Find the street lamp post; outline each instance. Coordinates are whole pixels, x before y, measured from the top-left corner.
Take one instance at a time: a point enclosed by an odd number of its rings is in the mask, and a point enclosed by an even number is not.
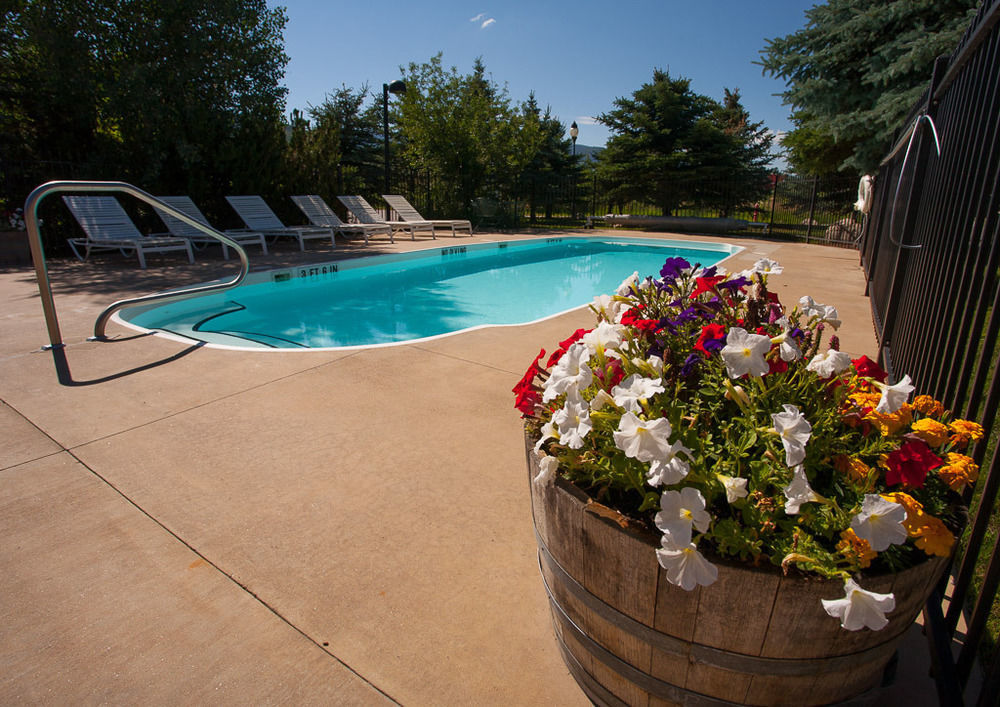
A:
[[[400,80],[395,80],[390,83],[383,83],[383,127],[384,149],[384,194],[390,193],[390,163],[388,105],[388,98],[390,93],[397,95],[405,94],[406,90],[406,85],[404,81]],[[386,218],[388,219],[388,213],[389,207],[386,205]]]
[[[570,135],[572,143],[572,153],[573,159],[572,163],[573,173],[573,178],[571,202],[571,219],[576,220],[575,203],[576,177],[575,172],[576,163],[575,158],[575,147],[579,131],[577,124],[574,120],[570,127]]]

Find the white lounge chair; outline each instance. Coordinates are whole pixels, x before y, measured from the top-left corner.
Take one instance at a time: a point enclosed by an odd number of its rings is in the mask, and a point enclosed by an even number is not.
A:
[[[332,228],[335,233],[341,233],[347,235],[360,233],[364,238],[366,246],[370,235],[384,233],[390,237],[390,241],[394,242],[392,228],[386,223],[367,223],[347,224],[341,221],[339,217],[319,195],[298,195],[290,198],[305,215],[314,226]]]
[[[154,210],[164,223],[171,234],[187,239],[194,245],[221,245],[225,260],[229,260],[229,247],[217,239],[207,235],[198,229],[170,214],[154,206]],[[199,222],[211,227],[206,218],[200,210],[188,196],[157,196],[159,200]],[[230,229],[221,232],[228,237],[241,245],[260,245],[264,255],[268,253],[264,234],[246,229]]]
[[[430,230],[432,237],[436,239],[435,229],[433,223],[425,221],[417,222],[395,221],[387,221],[381,217],[375,209],[361,196],[339,196],[337,197],[359,223],[389,225],[394,232],[407,232],[411,235],[411,239],[415,241],[415,231]]]
[[[472,237],[472,226],[471,221],[463,219],[424,219],[412,205],[402,195],[382,195],[385,201],[399,217],[403,222],[428,222],[439,228],[450,228],[454,237],[457,237],[457,230],[465,230]]]
[[[329,238],[333,247],[336,246],[333,230],[327,227],[301,226],[288,227],[282,223],[260,196],[227,196],[226,199],[250,230],[261,233],[267,236],[284,237],[293,237],[298,240],[301,252],[305,250],[305,239]]]
[[[79,260],[86,260],[92,251],[119,250],[127,256],[132,249],[136,252],[141,268],[146,269],[145,253],[185,251],[191,264],[194,260],[190,240],[161,234],[144,235],[139,231],[116,199],[110,196],[74,196],[64,195],[62,199],[86,234],[85,238],[68,238],[69,245]],[[85,250],[81,256],[80,247]]]

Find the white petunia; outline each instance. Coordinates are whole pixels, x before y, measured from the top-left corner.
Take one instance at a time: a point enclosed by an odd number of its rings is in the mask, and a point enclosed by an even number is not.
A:
[[[857,536],[867,541],[876,553],[885,550],[892,544],[904,544],[909,534],[903,524],[906,518],[906,510],[902,505],[888,500],[877,494],[866,494],[863,500],[861,510],[852,520],[850,526]]]
[[[795,405],[783,404],[784,412],[771,414],[775,430],[781,439],[786,455],[786,464],[791,467],[801,464],[805,457],[805,446],[811,436],[812,427]]]
[[[533,447],[536,453],[540,451],[542,444],[549,438],[558,439],[558,434],[554,425],[550,420],[542,425],[540,432],[540,438]]]
[[[803,467],[801,464],[793,468],[793,477],[791,481],[783,490],[786,497],[785,510],[786,514],[791,515],[799,514],[800,507],[803,503],[819,501],[820,497],[811,489]]]
[[[717,474],[717,478],[723,485],[726,491],[727,502],[731,504],[740,499],[748,496],[747,486],[748,480],[744,478],[727,476],[728,475]]]
[[[652,369],[657,376],[662,376],[664,361],[660,356],[651,355],[644,361],[636,356],[632,360],[633,365],[640,369],[647,365],[652,368]]]
[[[752,274],[774,275],[783,273],[783,267],[775,261],[765,258],[760,258],[748,272]]]
[[[632,275],[631,275],[622,282],[616,290],[616,294],[620,296],[627,296],[633,293],[633,288],[637,287],[639,280],[639,276],[638,271],[634,271]]]
[[[660,379],[653,379],[645,377],[640,374],[632,374],[622,381],[611,390],[611,395],[618,406],[635,413],[642,413],[642,407],[640,401],[647,400],[654,394],[664,392],[664,388]]]
[[[809,296],[802,296],[799,301],[800,310],[807,319],[815,317],[820,322],[824,322],[828,323],[835,329],[839,329],[841,323],[837,309],[830,305],[825,305],[817,303]]]
[[[683,547],[691,542],[692,526],[701,532],[708,531],[711,517],[705,509],[707,503],[698,489],[691,487],[686,487],[678,491],[666,491],[662,493],[660,501],[661,509],[654,518],[655,525],[665,536],[669,536],[670,543],[676,547]]]
[[[727,372],[730,378],[738,378],[745,374],[753,376],[762,376],[769,371],[769,366],[765,358],[771,346],[770,337],[749,333],[740,327],[733,327],[727,334],[726,345],[721,351],[721,355],[727,368]]]
[[[616,323],[620,321],[621,317],[631,306],[623,302],[614,299],[611,295],[604,294],[595,297],[591,307],[602,317],[608,321]]]
[[[841,625],[845,630],[856,631],[866,627],[875,630],[882,630],[889,622],[886,615],[895,609],[894,594],[882,594],[864,590],[853,579],[847,578],[845,582],[845,598],[837,600],[821,600],[824,608],[829,615],[841,619]]]
[[[593,411],[598,411],[609,405],[615,406],[615,402],[609,393],[602,388],[597,393],[590,402],[590,409]]]
[[[672,448],[669,437],[672,431],[669,421],[665,418],[658,418],[652,421],[641,420],[633,412],[626,412],[620,419],[618,430],[612,434],[617,447],[625,452],[626,456],[642,462],[650,462],[658,458],[668,457]]]
[[[583,401],[577,392],[571,391],[567,396],[563,407],[553,414],[552,419],[558,429],[560,442],[570,448],[578,449],[583,446],[584,438],[592,429],[589,406]]]
[[[683,454],[689,458],[692,452],[679,441],[672,444],[668,458],[660,458],[652,460],[646,477],[649,484],[654,487],[665,485],[669,486],[677,483],[687,476],[690,470],[689,463],[681,459],[679,455]]]
[[[596,352],[598,348],[602,349],[609,355],[620,347],[626,331],[626,327],[620,324],[601,321],[596,327],[581,338],[579,343],[583,344],[592,352]]]
[[[891,386],[877,381],[871,382],[880,389],[882,394],[875,411],[881,414],[891,414],[896,412],[907,401],[909,394],[915,390],[909,375],[904,375],[903,379],[899,382]]]
[[[695,545],[691,543],[681,547],[677,547],[669,543],[665,535],[661,542],[664,546],[656,551],[659,564],[665,569],[667,580],[672,584],[679,586],[686,591],[690,591],[699,585],[706,586],[716,581],[718,574],[718,569],[704,558],[697,550]]]
[[[556,457],[545,455],[544,456],[536,452],[539,464],[539,473],[534,477],[533,482],[540,485],[545,485],[550,483],[554,480],[559,463]]]
[[[809,371],[815,372],[821,379],[826,379],[839,374],[851,366],[852,361],[849,355],[843,352],[830,349],[824,353],[820,353],[815,356],[806,367]]]
[[[782,334],[771,338],[771,344],[779,344],[779,352],[782,360],[786,362],[791,362],[796,361],[802,358],[802,353],[797,341],[791,335],[790,331],[786,329]]]
[[[587,364],[591,355],[590,349],[579,341],[571,345],[553,368],[549,377],[543,385],[544,390],[543,401],[547,402],[572,389],[579,390],[587,387],[592,383],[593,373]]]

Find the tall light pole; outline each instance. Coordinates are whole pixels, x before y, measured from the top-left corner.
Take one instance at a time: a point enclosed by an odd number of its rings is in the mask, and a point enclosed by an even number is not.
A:
[[[388,98],[390,93],[397,95],[405,94],[406,90],[406,85],[404,81],[400,80],[395,80],[390,83],[383,85],[383,126],[384,148],[384,194],[390,193],[390,158],[389,141]],[[388,213],[389,207],[386,206],[386,217],[388,220]]]
[[[572,193],[571,218],[574,221],[576,217],[575,208],[575,198],[576,180],[575,169],[576,165],[575,156],[575,147],[579,131],[577,124],[574,120],[570,127],[570,135],[572,143],[572,154],[573,158],[572,165],[573,174]]]

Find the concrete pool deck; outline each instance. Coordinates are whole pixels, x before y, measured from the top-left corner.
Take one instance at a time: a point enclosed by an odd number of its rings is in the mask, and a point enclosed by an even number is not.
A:
[[[71,377],[59,382],[51,353],[38,350],[48,341],[33,268],[0,269],[0,295],[5,303],[0,344],[0,652],[0,703],[240,703],[580,705],[588,703],[560,659],[536,559],[520,424],[510,391],[541,346],[547,349],[593,317],[579,310],[534,325],[484,329],[422,343],[357,351],[260,353],[213,350],[108,326],[111,342],[86,342],[98,313],[115,299],[220,277],[236,268],[214,255],[190,265],[178,258],[151,255],[148,272],[120,256],[97,256],[91,264],[56,260],[49,267]],[[747,247],[726,264],[739,270],[766,255],[786,268],[771,284],[788,305],[807,294],[840,310],[842,348],[855,355],[876,350],[857,251],[813,245],[698,237]],[[256,268],[317,262],[351,255],[453,245],[451,237],[309,249],[249,257]],[[936,703],[918,628],[915,641],[905,643],[892,703]],[[518,239],[524,234],[476,234],[473,241]]]

